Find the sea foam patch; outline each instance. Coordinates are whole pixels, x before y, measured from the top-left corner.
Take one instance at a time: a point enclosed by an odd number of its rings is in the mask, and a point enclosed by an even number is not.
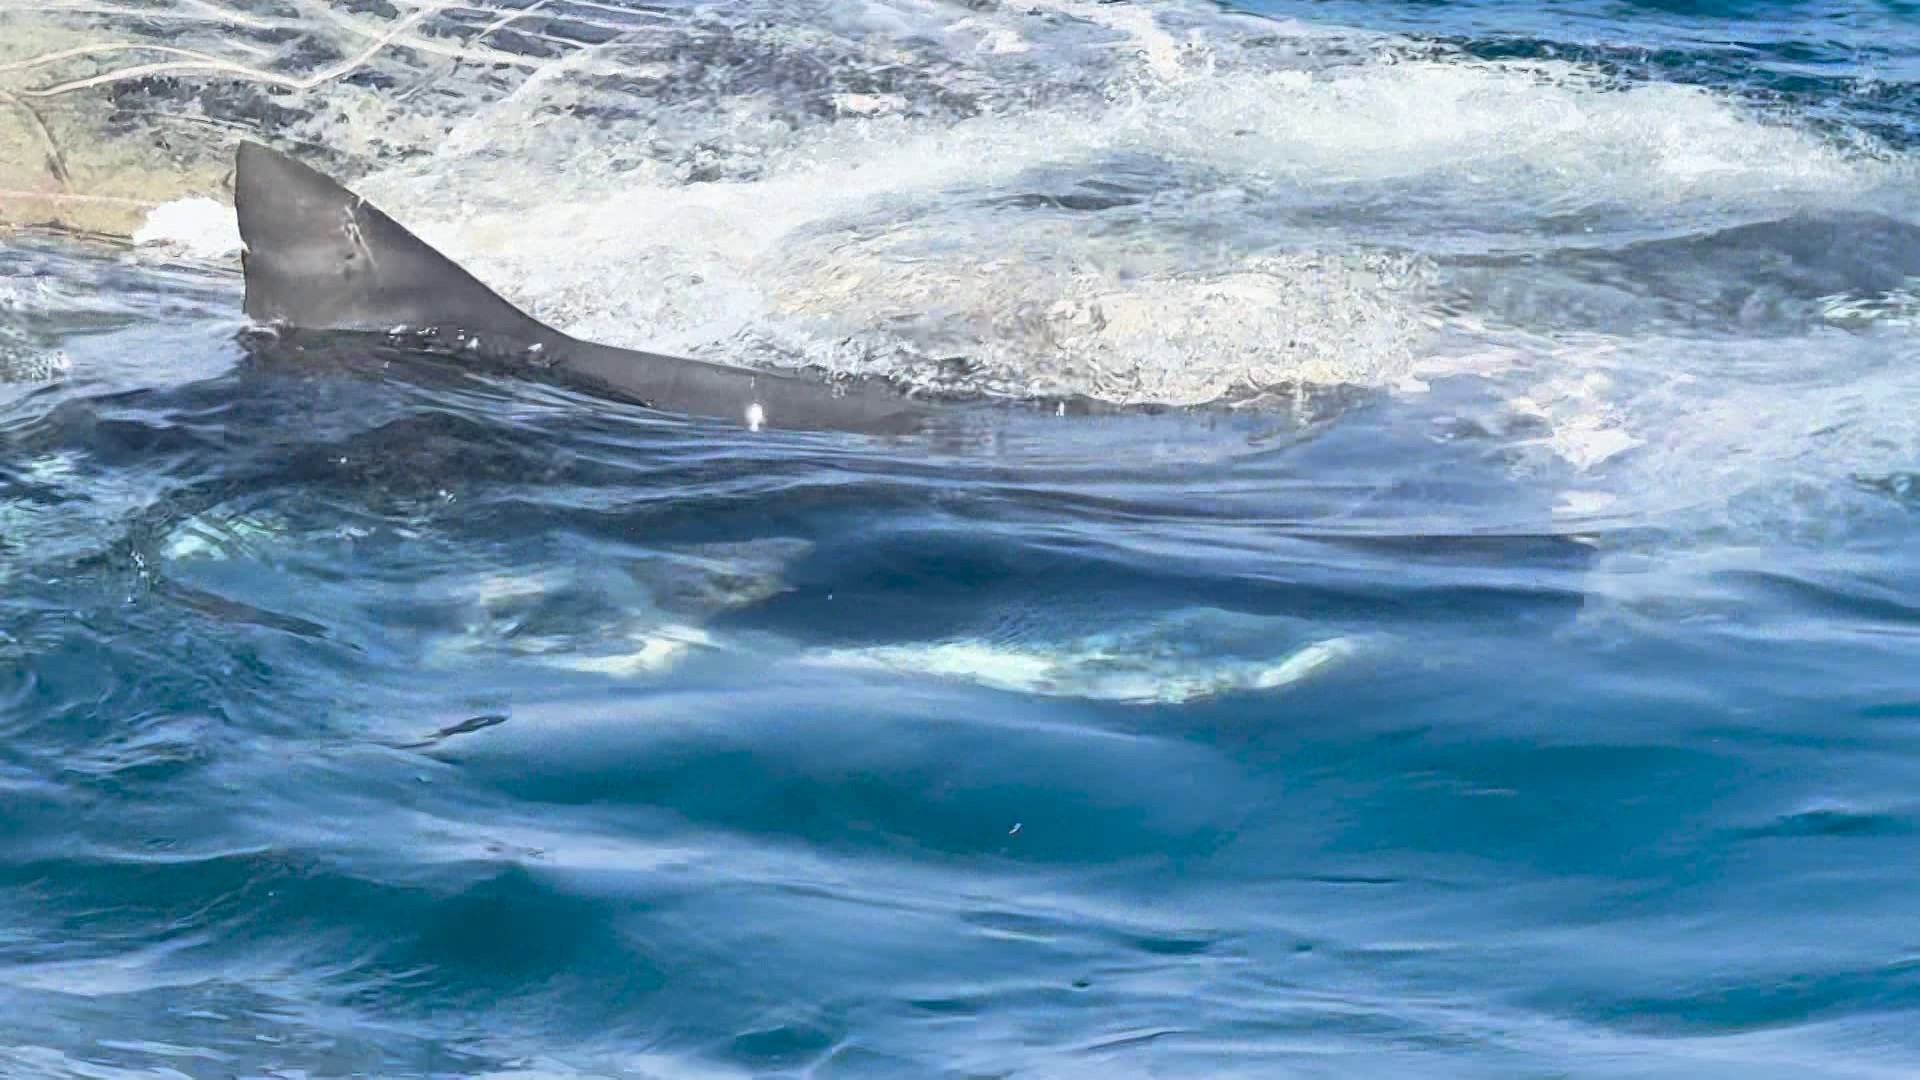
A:
[[[243,247],[236,216],[231,206],[205,197],[192,197],[168,202],[153,208],[131,237],[135,246],[153,253],[175,254],[206,261],[237,258]]]

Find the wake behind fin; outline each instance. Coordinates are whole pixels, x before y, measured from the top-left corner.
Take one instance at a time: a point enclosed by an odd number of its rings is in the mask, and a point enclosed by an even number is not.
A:
[[[261,323],[277,323],[300,329],[386,332],[402,326],[416,331],[448,326],[520,347],[554,345],[570,339],[532,318],[364,199],[319,172],[257,142],[242,141],[236,159],[235,204],[243,247],[246,315]]]

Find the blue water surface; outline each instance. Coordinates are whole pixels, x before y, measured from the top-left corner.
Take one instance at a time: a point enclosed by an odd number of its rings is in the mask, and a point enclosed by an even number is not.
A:
[[[1656,205],[1596,152],[1537,162],[1582,195],[1529,203],[1521,167],[1472,181],[1400,175],[1235,179],[1299,231],[1431,256],[1435,311],[1518,328],[1539,371],[1599,342],[1631,413],[1637,445],[1596,462],[1562,449],[1585,415],[1508,409],[1521,385],[1470,367],[1422,386],[1290,387],[1252,406],[1083,418],[984,408],[935,441],[743,432],[389,351],[322,365],[247,351],[234,269],[157,263],[69,237],[0,239],[3,338],[66,351],[65,374],[0,385],[0,1073],[10,1077],[1377,1076],[1885,1077],[1920,1074],[1920,553],[1920,356],[1900,291],[1920,269],[1920,190],[1906,178],[1920,22],[1902,4],[1574,3],[1258,3],[1236,34],[1342,27],[1400,35],[1391,64],[1570,63],[1596,96],[1684,86],[1874,174],[1809,196],[1786,181]],[[1463,94],[1460,123],[1509,106]],[[1076,229],[1127,228],[1134,219],[1065,217]],[[1179,198],[1125,212],[1179,218]]]

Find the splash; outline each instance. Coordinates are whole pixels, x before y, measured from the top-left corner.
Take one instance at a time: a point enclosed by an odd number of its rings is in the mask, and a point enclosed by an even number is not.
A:
[[[759,364],[881,374],[913,386],[1013,395],[1083,393],[1115,402],[1185,405],[1336,387],[1421,395],[1443,380],[1489,381],[1497,405],[1477,421],[1522,459],[1539,450],[1576,477],[1561,502],[1574,519],[1682,505],[1685,493],[1763,488],[1793,454],[1729,421],[1703,442],[1697,417],[1719,415],[1719,394],[1745,411],[1805,417],[1821,395],[1786,400],[1736,366],[1695,365],[1685,336],[1607,324],[1599,315],[1633,307],[1644,285],[1533,259],[1725,229],[1811,209],[1901,200],[1912,171],[1904,156],[1702,87],[1626,79],[1595,66],[1557,60],[1481,61],[1436,41],[1248,16],[1194,3],[1041,2],[996,8],[895,0],[851,4],[747,2],[718,9],[566,3],[509,8],[412,1],[296,10],[203,0],[169,0],[139,24],[78,0],[0,17],[0,110],[27,177],[6,180],[51,207],[70,196],[132,200],[151,212],[137,236],[151,253],[221,258],[234,244],[203,198],[219,199],[233,135],[262,130],[347,179],[538,316],[577,334],[621,344]],[[1862,332],[1885,348],[1908,306],[1895,292],[1819,297],[1826,325]],[[1690,378],[1702,412],[1675,406]],[[1717,464],[1731,456],[1752,466],[1739,480]],[[1652,483],[1638,462],[1680,470]]]
[[[243,246],[231,207],[206,197],[192,197],[164,203],[152,210],[130,238],[137,247],[160,253],[207,261],[237,258]]]

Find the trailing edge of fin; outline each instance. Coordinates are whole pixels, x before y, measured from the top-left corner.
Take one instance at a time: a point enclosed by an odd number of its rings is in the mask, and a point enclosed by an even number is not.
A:
[[[504,338],[518,345],[549,345],[565,340],[564,335],[536,321],[364,199],[324,175],[258,142],[242,141],[236,156],[235,206],[244,247],[245,313],[254,320],[320,330],[386,331],[396,327],[456,326],[470,333]]]

